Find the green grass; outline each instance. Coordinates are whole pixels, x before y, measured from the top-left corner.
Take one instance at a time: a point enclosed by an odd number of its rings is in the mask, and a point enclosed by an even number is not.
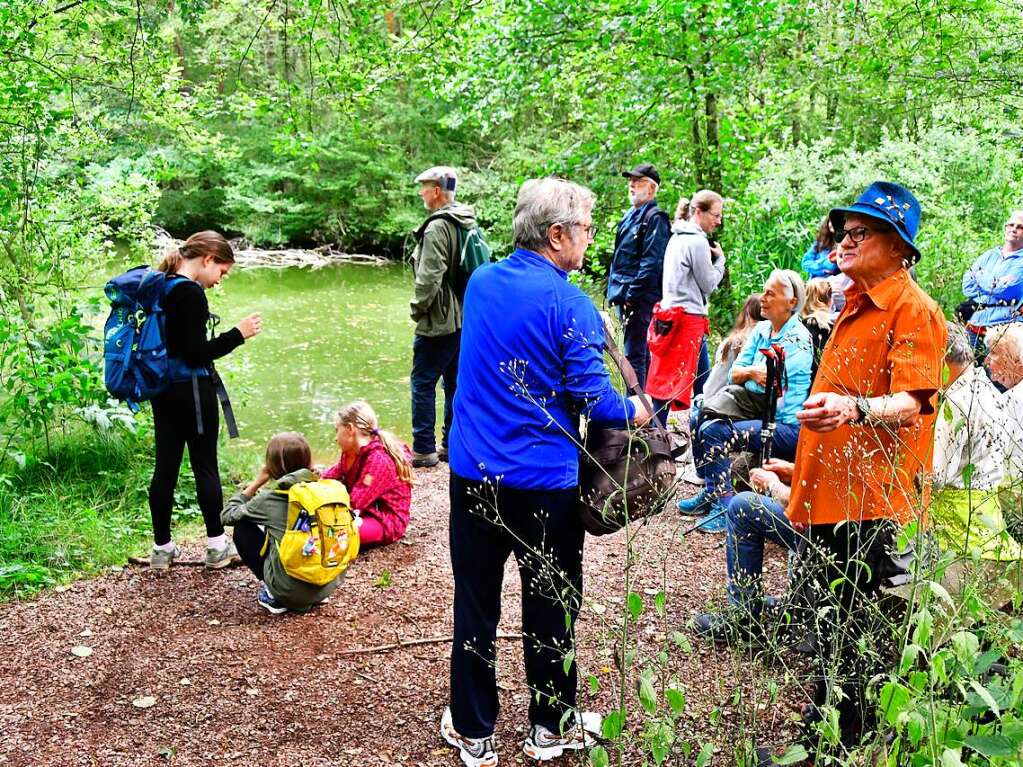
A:
[[[84,429],[55,443],[49,458],[32,460],[24,467],[0,466],[0,600],[26,597],[46,588],[103,570],[112,565],[124,565],[130,555],[147,553],[152,534],[147,499],[147,488],[152,469],[152,436],[146,429],[137,435],[124,432],[104,433]],[[182,540],[202,534],[201,516],[195,506],[193,481],[187,462],[182,469],[175,500],[174,539]],[[232,456],[239,464],[249,462],[242,456]],[[237,469],[225,472],[225,480],[237,473]]]

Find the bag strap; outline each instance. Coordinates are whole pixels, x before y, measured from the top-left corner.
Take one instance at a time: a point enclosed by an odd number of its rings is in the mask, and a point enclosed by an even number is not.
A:
[[[646,393],[639,384],[638,377],[632,365],[621,352],[614,338],[613,326],[609,315],[605,312],[601,312],[605,332],[604,347],[615,363],[625,382],[629,392],[636,395],[653,416],[650,421],[654,422],[657,431],[667,437],[667,432],[657,415],[653,406]]]

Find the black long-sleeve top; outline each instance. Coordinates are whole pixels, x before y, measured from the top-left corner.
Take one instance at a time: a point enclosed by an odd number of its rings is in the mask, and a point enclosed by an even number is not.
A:
[[[196,282],[185,278],[172,287],[163,301],[165,313],[165,333],[168,356],[182,359],[189,368],[201,368],[209,366],[211,362],[228,354],[245,341],[237,327],[208,339],[207,332],[210,312],[204,289]]]

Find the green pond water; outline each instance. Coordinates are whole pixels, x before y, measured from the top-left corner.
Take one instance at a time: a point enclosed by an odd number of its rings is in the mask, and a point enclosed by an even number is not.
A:
[[[262,313],[263,331],[217,363],[234,404],[241,438],[229,442],[229,448],[262,448],[273,433],[284,430],[301,431],[311,443],[319,460],[329,460],[335,453],[333,421],[338,408],[354,399],[366,399],[377,411],[382,428],[390,429],[408,441],[411,433],[409,376],[414,325],[407,315],[413,280],[409,268],[398,264],[382,266],[345,264],[315,270],[304,268],[233,270],[219,287],[208,294],[212,311],[222,318],[219,330],[228,328],[253,311]],[[438,386],[438,404],[442,403],[443,392]]]

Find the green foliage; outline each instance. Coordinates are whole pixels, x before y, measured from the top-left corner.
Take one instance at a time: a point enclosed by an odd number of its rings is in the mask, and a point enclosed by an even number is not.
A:
[[[30,459],[25,466],[0,478],[0,598],[28,595],[42,587],[110,565],[123,565],[128,555],[137,551],[152,532],[146,502],[149,462],[139,457],[149,453],[149,435],[139,436],[123,432],[96,432],[85,428],[53,443],[47,462]]]

